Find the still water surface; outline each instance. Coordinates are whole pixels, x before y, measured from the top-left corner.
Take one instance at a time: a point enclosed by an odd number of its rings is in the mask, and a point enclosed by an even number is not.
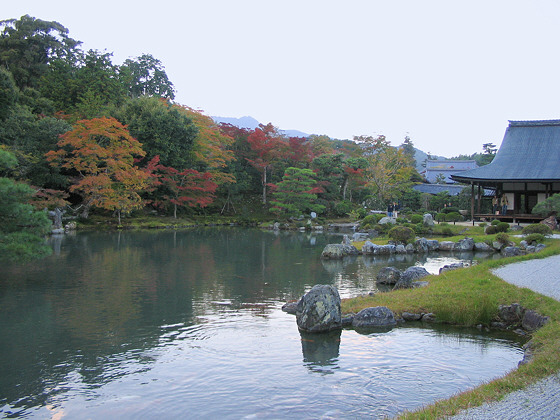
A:
[[[299,233],[276,233],[245,229],[220,228],[174,231],[103,233],[84,233],[51,240],[55,253],[46,259],[23,265],[6,265],[0,273],[0,412],[3,417],[36,418],[208,418],[381,418],[423,406],[508,372],[523,357],[518,337],[447,327],[400,327],[387,332],[360,334],[352,330],[326,335],[300,335],[294,317],[281,311],[282,303],[299,297],[317,283],[336,285],[344,298],[376,290],[375,275],[380,268],[389,264],[403,269],[417,262],[410,256],[387,259],[360,257],[342,262],[322,261],[319,256],[326,242],[340,242],[340,237]],[[417,264],[438,265],[426,257]]]

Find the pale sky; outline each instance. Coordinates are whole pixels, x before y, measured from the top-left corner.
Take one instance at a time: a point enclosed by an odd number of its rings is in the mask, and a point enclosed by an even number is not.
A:
[[[214,116],[231,117],[251,116],[263,123],[270,122],[282,129],[295,129],[311,134],[324,134],[341,139],[350,139],[357,135],[386,135],[391,144],[399,145],[407,134],[416,147],[426,152],[448,157],[482,151],[482,144],[488,142],[500,145],[509,120],[559,119],[560,79],[560,0],[471,0],[467,1],[433,0],[234,0],[130,1],[2,0],[0,20],[20,17],[27,14],[40,19],[59,22],[69,29],[71,37],[84,43],[82,48],[113,52],[113,64],[147,53],[160,60],[177,91],[176,101]]]

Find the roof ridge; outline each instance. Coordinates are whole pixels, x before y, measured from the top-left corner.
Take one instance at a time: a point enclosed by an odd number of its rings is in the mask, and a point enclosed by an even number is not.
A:
[[[525,120],[517,121],[509,120],[509,126],[511,127],[528,126],[555,126],[560,125],[560,119],[556,119],[552,120]]]

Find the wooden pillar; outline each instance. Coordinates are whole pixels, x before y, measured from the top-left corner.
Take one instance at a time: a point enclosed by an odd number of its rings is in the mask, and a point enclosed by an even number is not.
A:
[[[474,227],[474,213],[474,197],[475,199],[474,190],[474,184],[475,183],[471,182],[471,214],[473,225]]]
[[[481,187],[479,183],[478,185],[478,189],[477,196],[478,200],[477,207],[477,213],[480,214],[481,212]]]

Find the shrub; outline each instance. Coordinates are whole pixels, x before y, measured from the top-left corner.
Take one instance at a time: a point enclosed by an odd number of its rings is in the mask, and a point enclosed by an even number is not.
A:
[[[488,235],[496,234],[497,233],[497,229],[496,226],[492,225],[491,225],[487,227],[486,226],[485,233]]]
[[[424,223],[423,222],[423,216],[418,214],[413,214],[410,216],[410,220],[412,224]]]
[[[441,210],[441,212],[445,214],[454,213],[454,212],[459,213],[459,209],[456,207],[449,206],[451,207],[446,207]]]
[[[541,234],[546,236],[552,234],[552,231],[549,226],[539,223],[535,224],[532,224],[527,226],[523,228],[522,233],[522,234],[526,235],[536,233]]]
[[[537,233],[531,233],[525,237],[525,241],[529,244],[532,244],[543,243],[545,239],[545,237],[543,234]]]
[[[499,222],[500,224],[500,220],[498,219],[494,219],[493,221],[492,219],[491,225],[494,226],[496,226]]]
[[[439,223],[445,221],[446,215],[445,213],[437,213],[435,217],[435,220]]]
[[[510,227],[508,223],[504,222],[499,222],[496,226],[497,232],[507,232],[509,228]]]
[[[410,242],[414,239],[416,235],[414,230],[408,227],[404,226],[397,226],[390,229],[388,233],[389,238],[393,239],[395,241],[405,243],[405,244]]]
[[[343,201],[335,203],[333,211],[334,211],[335,215],[340,217],[345,216],[351,213],[353,209],[353,204],[349,201]]]
[[[495,240],[503,244],[505,244],[509,243],[509,235],[503,232],[499,232],[501,233],[497,233],[495,237]]]
[[[360,223],[360,227],[363,228],[369,228],[376,224],[377,222],[377,220],[374,215],[368,215],[364,217]]]
[[[479,227],[482,227],[483,228],[487,226],[487,223],[485,222],[481,222],[480,224],[479,222]]]
[[[445,215],[445,221],[452,222],[455,224],[456,221],[462,220],[462,216],[457,212],[450,212]]]

